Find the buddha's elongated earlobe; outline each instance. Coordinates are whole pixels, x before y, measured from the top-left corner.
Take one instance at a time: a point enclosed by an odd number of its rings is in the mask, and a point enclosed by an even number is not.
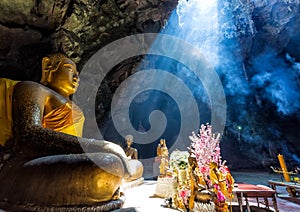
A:
[[[48,74],[50,74],[51,66],[52,68],[51,59],[48,57],[44,57],[42,60],[42,76],[40,82],[41,83],[45,85],[47,85],[47,82],[50,80],[47,78],[52,77]]]

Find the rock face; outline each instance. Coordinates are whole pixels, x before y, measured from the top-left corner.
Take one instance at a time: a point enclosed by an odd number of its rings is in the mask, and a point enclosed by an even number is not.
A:
[[[162,1],[152,0],[113,0],[97,1],[83,0],[69,1],[71,0],[29,1],[13,0],[11,1],[5,0],[0,2],[0,61],[1,75],[12,78],[38,80],[40,67],[38,66],[41,56],[54,51],[63,51],[80,65],[84,64],[83,58],[88,57],[94,52],[106,44],[115,40],[134,33],[151,32],[158,32],[161,28],[171,12],[177,6],[177,0],[166,0]]]
[[[247,11],[249,16],[234,16],[240,18],[238,21],[242,24],[246,19],[250,23],[247,29],[251,28],[248,32],[238,35],[240,49],[237,54],[242,55],[241,61],[243,65],[242,69],[246,79],[244,83],[249,89],[247,94],[240,93],[236,96],[228,95],[228,124],[225,131],[224,141],[222,144],[227,151],[222,155],[230,161],[240,161],[240,163],[234,163],[230,162],[234,167],[239,168],[264,167],[268,169],[270,165],[278,166],[277,154],[284,154],[289,167],[297,166],[299,163],[299,149],[296,144],[300,135],[298,128],[300,120],[299,111],[300,111],[298,94],[300,90],[299,75],[299,70],[298,66],[300,61],[299,53],[300,49],[299,37],[300,29],[300,20],[299,1],[284,1],[272,0],[266,1],[262,0],[260,1],[240,1],[244,4],[237,4],[235,11]],[[236,111],[246,111],[245,113]],[[239,102],[242,98],[243,103]],[[268,79],[264,78],[268,75]],[[239,148],[235,148],[238,144]]]
[[[300,149],[298,144],[300,120],[299,74],[300,50],[300,0],[260,0],[250,1],[218,0],[219,17],[223,17],[220,23],[223,28],[223,38],[221,42],[221,50],[229,53],[239,65],[238,71],[244,76],[241,87],[237,87],[238,92],[229,89],[234,77],[230,78],[226,63],[218,67],[221,78],[225,88],[227,107],[227,121],[222,142],[223,156],[232,168],[267,168],[271,165],[277,165],[277,153],[284,155],[288,164],[292,166],[299,163]],[[158,32],[167,24],[167,20],[178,3],[178,0],[103,0],[99,1],[87,0],[32,1],[10,0],[1,0],[0,6],[0,76],[20,80],[39,80],[40,61],[42,56],[53,51],[63,51],[77,63],[80,71],[88,59],[99,49],[115,40],[132,34],[151,32]],[[104,125],[110,126],[109,114],[111,100],[115,91],[122,82],[136,71],[137,64],[141,61],[142,57],[136,57],[122,63],[115,67],[104,80],[98,95],[96,112],[99,124],[106,133],[106,139],[114,139],[122,145],[122,141],[111,132]],[[155,64],[155,57],[145,62]],[[237,39],[238,43],[232,45],[231,39]],[[225,14],[231,14],[231,19],[225,18]],[[286,86],[285,81],[294,87]],[[236,29],[233,34],[232,28]]]

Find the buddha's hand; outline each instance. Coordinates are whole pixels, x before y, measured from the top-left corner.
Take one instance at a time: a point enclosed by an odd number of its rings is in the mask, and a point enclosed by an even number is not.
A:
[[[103,140],[89,139],[84,139],[81,144],[82,147],[85,153],[106,153],[114,155],[120,158],[124,167],[125,173],[125,177],[129,177],[134,173],[132,173],[128,170],[131,170],[129,166],[128,159],[123,149],[118,145],[114,143],[107,141]]]

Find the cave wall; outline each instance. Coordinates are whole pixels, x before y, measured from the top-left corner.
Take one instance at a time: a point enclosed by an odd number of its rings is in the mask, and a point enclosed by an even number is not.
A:
[[[226,38],[222,41],[224,45],[222,50],[227,51],[228,55],[233,55],[234,61],[240,61],[240,72],[244,76],[242,84],[235,89],[228,89],[227,95],[228,117],[226,130],[222,145],[226,150],[223,155],[235,168],[265,168],[269,170],[269,166],[278,166],[277,154],[283,154],[289,167],[298,166],[300,153],[297,143],[300,136],[299,130],[300,122],[300,109],[299,105],[300,79],[298,66],[300,61],[299,53],[300,49],[299,37],[300,29],[300,1],[270,0],[258,0],[256,1],[240,1],[233,10],[232,19],[241,26],[240,33],[235,35],[239,44],[228,47],[232,38]],[[224,79],[225,88],[229,80],[236,80],[229,77]],[[227,71],[228,75],[233,72]],[[223,4],[229,1],[222,1]],[[240,161],[234,164],[233,161]]]
[[[136,33],[151,32],[159,32],[171,12],[177,6],[177,0],[166,0],[162,1],[154,0],[76,0],[72,1],[68,0],[51,0],[47,1],[33,0],[28,1],[14,0],[4,0],[0,2],[0,77],[6,77],[22,80],[38,80],[40,76],[40,62],[42,57],[52,52],[61,51],[65,53],[75,61],[81,68],[88,57],[104,45],[122,37]]]

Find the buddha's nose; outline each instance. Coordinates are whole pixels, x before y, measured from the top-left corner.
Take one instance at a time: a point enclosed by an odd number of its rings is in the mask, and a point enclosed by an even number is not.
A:
[[[77,71],[75,71],[73,76],[73,80],[76,82],[79,82],[80,81],[79,74]]]

